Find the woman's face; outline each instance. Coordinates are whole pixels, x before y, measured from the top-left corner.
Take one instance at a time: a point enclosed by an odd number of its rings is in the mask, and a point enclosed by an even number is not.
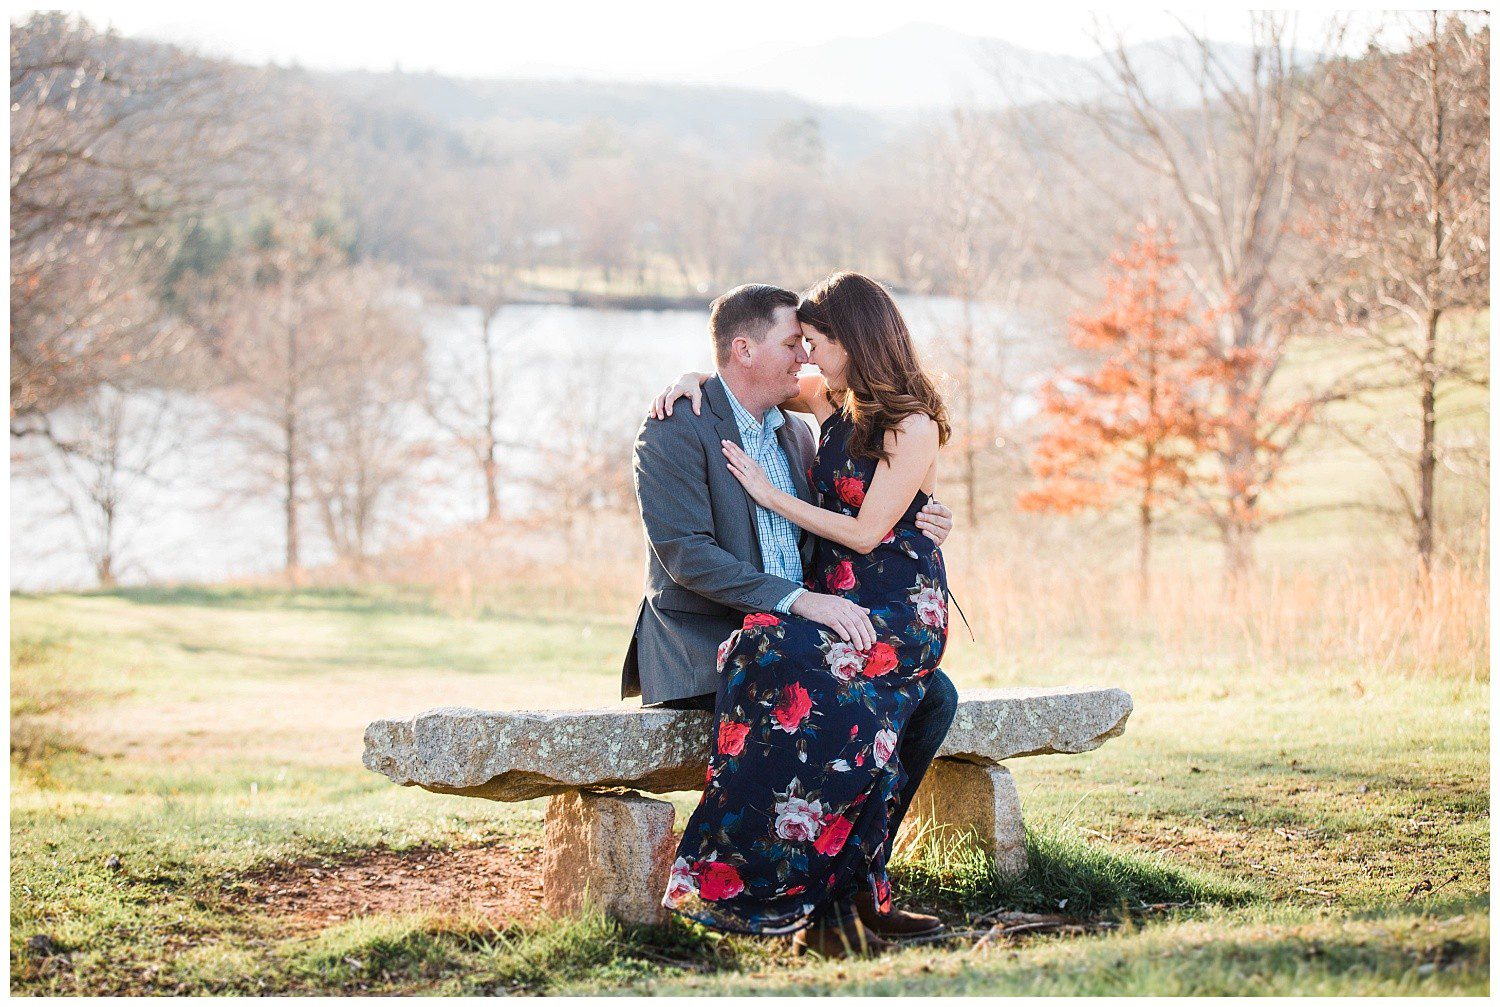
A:
[[[808,345],[810,362],[817,366],[830,390],[837,392],[843,391],[847,389],[846,376],[848,355],[840,346],[825,333],[804,321],[801,328]]]

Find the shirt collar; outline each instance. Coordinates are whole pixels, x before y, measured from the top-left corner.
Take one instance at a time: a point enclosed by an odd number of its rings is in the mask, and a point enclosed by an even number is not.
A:
[[[734,413],[737,425],[743,436],[755,436],[759,438],[778,430],[785,424],[785,417],[779,407],[772,407],[767,410],[764,421],[759,424],[738,400],[725,382],[720,380]]]

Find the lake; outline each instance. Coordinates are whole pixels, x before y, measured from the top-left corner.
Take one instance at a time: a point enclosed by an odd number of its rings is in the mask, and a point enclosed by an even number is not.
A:
[[[170,393],[127,400],[126,407],[142,417],[162,407],[168,428],[157,438],[152,479],[124,479],[118,512],[120,581],[127,584],[173,581],[211,582],[280,570],[284,546],[280,508],[274,499],[246,494],[251,462],[233,440],[206,434],[236,420],[207,398]],[[704,311],[619,311],[556,305],[516,305],[503,310],[494,324],[506,341],[506,434],[518,441],[545,441],[551,416],[588,414],[591,435],[628,442],[650,398],[681,371],[712,369]],[[13,464],[11,506],[11,574],[13,590],[91,588],[97,581],[83,544],[96,517],[79,504],[78,479],[89,472],[66,474],[56,456],[45,460],[51,474],[41,474],[31,462]],[[385,538],[433,533],[483,516],[483,498],[477,480],[458,458],[443,458],[424,463],[420,489],[405,502]],[[947,338],[961,319],[962,305],[950,299],[904,296],[900,303],[928,365],[939,371],[952,355]],[[430,368],[436,379],[453,372],[455,350],[475,338],[479,316],[473,309],[427,306],[421,312]],[[976,317],[986,331],[1004,334],[1017,381],[1036,371],[1048,339],[998,308],[984,306]],[[333,558],[309,507],[304,512],[303,563],[310,566]],[[529,507],[528,491],[520,479],[506,487],[502,500],[509,514]],[[432,419],[414,409],[408,421],[413,438],[440,434]],[[539,462],[533,452],[516,451],[505,462],[519,476]]]

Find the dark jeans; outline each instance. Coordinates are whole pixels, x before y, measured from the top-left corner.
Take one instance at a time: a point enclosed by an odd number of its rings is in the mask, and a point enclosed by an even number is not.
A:
[[[892,846],[910,803],[945,737],[955,716],[958,700],[957,690],[942,670],[938,669],[931,674],[922,699],[908,721],[904,735],[899,743],[900,759],[908,777],[891,820],[888,832]],[[654,704],[653,708],[714,710],[717,696],[713,693]]]
[[[954,685],[941,669],[934,669],[923,697],[909,719],[905,733],[899,743],[900,759],[908,777],[888,828],[892,848],[899,828],[914,796],[948,732],[957,711],[958,694]]]

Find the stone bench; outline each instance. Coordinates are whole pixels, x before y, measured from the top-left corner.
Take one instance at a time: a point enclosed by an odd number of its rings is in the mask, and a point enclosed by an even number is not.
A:
[[[375,721],[366,728],[363,765],[401,784],[435,792],[515,802],[551,795],[546,815],[543,866],[544,906],[554,914],[574,913],[587,901],[627,922],[658,923],[668,914],[660,904],[676,847],[673,804],[638,794],[704,789],[713,718],[708,712],[649,709],[564,711],[487,711],[450,707],[431,710],[408,719]],[[961,696],[956,718],[908,813],[908,818],[970,833],[993,858],[998,871],[1009,876],[1026,871],[1026,853],[1019,798],[1004,760],[1030,755],[1083,753],[1122,733],[1133,706],[1129,694],[1117,688],[1062,688],[977,690]]]

